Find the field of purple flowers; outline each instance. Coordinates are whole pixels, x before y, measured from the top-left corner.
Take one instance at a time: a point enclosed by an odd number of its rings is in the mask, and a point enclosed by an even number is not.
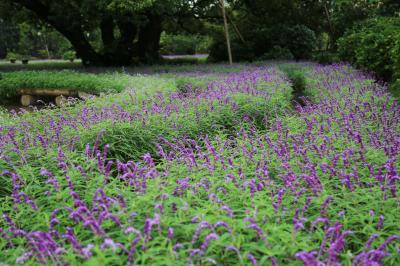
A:
[[[305,104],[293,104],[291,83],[279,65],[253,66],[236,73],[225,74],[198,87],[188,84],[175,90],[161,91],[144,97],[130,92],[108,96],[61,110],[55,109],[22,114],[0,113],[0,265],[26,264],[73,265],[375,265],[400,265],[399,155],[400,149],[400,107],[383,86],[375,83],[368,76],[345,65],[322,66],[311,64],[295,64],[304,73],[307,86]],[[187,73],[191,77],[201,79],[205,77]]]

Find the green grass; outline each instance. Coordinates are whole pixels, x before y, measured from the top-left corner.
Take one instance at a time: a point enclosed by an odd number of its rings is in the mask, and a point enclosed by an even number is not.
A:
[[[197,139],[202,136],[214,137],[220,134],[230,136],[234,136],[236,131],[247,124],[242,121],[245,116],[251,118],[251,125],[260,130],[265,130],[269,122],[264,118],[273,117],[283,113],[290,105],[290,89],[287,87],[274,94],[273,98],[269,99],[239,93],[231,95],[231,102],[236,104],[237,108],[233,111],[231,105],[224,105],[217,102],[210,103],[213,107],[211,110],[209,102],[205,102],[192,108],[186,108],[184,114],[177,113],[165,118],[161,115],[153,115],[145,117],[145,121],[139,120],[128,122],[122,122],[106,121],[96,125],[89,129],[87,128],[78,129],[80,136],[80,144],[79,149],[83,150],[86,144],[94,144],[100,131],[104,130],[100,142],[100,146],[110,144],[109,156],[113,159],[117,159],[121,161],[136,160],[140,160],[144,153],[149,153],[155,158],[157,158],[157,150],[156,143],[158,143],[161,137],[171,142],[184,138]]]
[[[53,60],[39,61],[31,60],[28,65],[24,65],[19,61],[12,65],[9,61],[0,61],[0,72],[8,72],[25,70],[26,71],[32,71],[51,70],[55,71],[68,70],[66,69],[73,70],[82,69],[84,68],[80,61],[70,62],[62,60]]]
[[[96,75],[92,74],[87,74],[70,71],[53,72],[47,71],[20,71],[18,72],[3,73],[0,77],[0,96],[8,98],[16,95],[17,89],[25,88],[40,89],[70,89],[93,93],[108,92],[122,92],[129,84],[129,77],[125,75],[115,74],[111,75],[107,74]]]

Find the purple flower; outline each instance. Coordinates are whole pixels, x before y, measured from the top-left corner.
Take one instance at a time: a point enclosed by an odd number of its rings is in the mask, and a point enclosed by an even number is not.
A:
[[[247,257],[250,262],[253,266],[257,266],[259,265],[255,257],[250,253],[248,253]]]
[[[20,264],[25,264],[26,260],[30,259],[33,255],[32,252],[26,252],[24,253],[15,260],[15,263]]]
[[[227,230],[229,231],[227,232],[231,233],[232,230],[231,229],[227,223],[223,221],[217,221],[216,224],[215,222],[213,226],[215,230],[216,229],[219,227],[223,227]]]
[[[168,237],[171,241],[174,235],[174,229],[171,227],[169,227],[168,230]]]
[[[380,215],[379,220],[377,225],[377,229],[380,230],[383,228],[384,224],[384,217],[385,219],[384,215]]]
[[[88,244],[86,247],[82,248],[82,256],[83,254],[84,258],[89,259],[92,255],[91,251],[94,247],[94,245],[92,244]]]
[[[318,252],[316,251],[306,252],[308,251],[303,251],[295,254],[295,258],[300,260],[303,261],[304,265],[317,266],[324,266],[325,264],[318,260],[317,257]]]
[[[207,249],[211,240],[216,240],[218,239],[218,235],[214,233],[212,233],[208,234],[205,238],[205,239],[202,244],[200,250],[203,252],[205,252]]]

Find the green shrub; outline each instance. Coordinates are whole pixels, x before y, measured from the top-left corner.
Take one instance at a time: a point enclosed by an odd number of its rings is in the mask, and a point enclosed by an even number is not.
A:
[[[49,52],[50,51],[43,49],[41,49],[37,51],[38,57],[42,59],[50,59]]]
[[[251,29],[247,32],[244,32],[245,43],[235,35],[233,35],[231,40],[232,52],[234,61],[251,61],[261,59],[290,59],[292,57],[298,60],[303,59],[310,59],[313,51],[317,45],[317,39],[314,31],[303,25],[290,26],[282,25],[278,25],[271,28]],[[227,53],[226,42],[222,31],[218,31],[218,34],[215,34],[214,41],[210,51],[210,59],[213,61],[227,61]]]
[[[391,81],[394,77],[399,76],[400,68],[400,18],[394,18],[378,17],[366,21],[356,26],[348,32],[338,42],[338,50],[340,58],[353,64],[358,67],[364,68],[373,71],[381,78],[387,81]]]
[[[281,39],[282,45],[286,46],[291,52],[296,60],[305,59],[310,59],[313,51],[317,45],[317,39],[314,31],[303,25],[297,25],[292,27],[287,28],[282,32]]]
[[[233,59],[235,61],[251,61],[255,59],[256,55],[254,49],[253,43],[251,42],[242,43],[239,39],[231,39],[231,47]],[[225,37],[221,31],[221,35],[216,39],[214,41],[210,49],[209,60],[213,62],[226,61],[228,60],[226,41],[223,37]]]
[[[397,79],[397,80],[393,82],[390,86],[390,91],[392,92],[393,96],[397,98],[398,99],[400,99],[400,79]]]
[[[207,53],[208,49],[210,45],[210,38],[205,36],[191,35],[184,35],[182,34],[174,35],[163,33],[160,40],[160,50],[161,54],[168,55],[185,55],[189,54],[189,55],[197,53]]]
[[[18,59],[19,57],[19,55],[13,52],[8,52],[6,56],[6,59],[12,61],[12,60],[14,61]]]
[[[394,45],[390,52],[391,53],[391,57],[393,61],[394,65],[393,66],[393,75],[394,79],[400,79],[400,28],[396,36]],[[397,80],[397,81],[400,86],[400,80]]]
[[[66,51],[63,55],[63,59],[72,62],[76,59],[76,53],[73,51]]]
[[[264,55],[261,59],[283,60],[293,60],[294,58],[294,57],[290,50],[286,48],[282,48],[281,46],[275,45],[271,50],[264,54]]]

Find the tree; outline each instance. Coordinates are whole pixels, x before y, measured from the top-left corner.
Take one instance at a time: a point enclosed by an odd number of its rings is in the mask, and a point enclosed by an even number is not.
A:
[[[231,40],[232,48],[232,53],[236,61],[244,60],[249,61],[262,57],[267,54],[276,47],[291,50],[295,45],[290,45],[293,38],[302,38],[295,31],[293,36],[287,36],[287,33],[292,33],[296,26],[301,25],[302,29],[307,28],[318,34],[324,30],[320,23],[323,19],[323,13],[320,5],[317,0],[271,0],[267,1],[263,0],[225,0],[230,4],[227,10],[232,26],[235,25],[239,32],[238,34],[233,26],[232,28]],[[214,36],[215,41],[211,50],[211,58],[217,61],[226,60],[226,48],[222,43],[221,32],[217,32]],[[300,54],[298,51],[290,51],[302,58],[310,52]],[[310,38],[305,38],[301,40],[296,40],[297,43],[305,41]],[[313,47],[313,44],[308,47]]]
[[[396,0],[319,0],[320,4],[324,9],[326,17],[323,23],[324,29],[329,34],[330,40],[330,45],[332,49],[336,49],[337,40],[344,35],[346,31],[352,28],[355,24],[370,18],[378,16],[392,16],[400,14],[400,1]]]
[[[182,4],[183,0],[103,0],[56,0],[52,1],[42,0],[6,0],[16,9],[23,7],[35,15],[38,19],[51,26],[63,35],[69,41],[84,64],[105,65],[127,65],[132,63],[135,58],[143,62],[150,62],[158,59],[159,42],[164,19],[180,11],[180,8],[188,7]],[[91,36],[99,36],[96,38],[91,40]]]

